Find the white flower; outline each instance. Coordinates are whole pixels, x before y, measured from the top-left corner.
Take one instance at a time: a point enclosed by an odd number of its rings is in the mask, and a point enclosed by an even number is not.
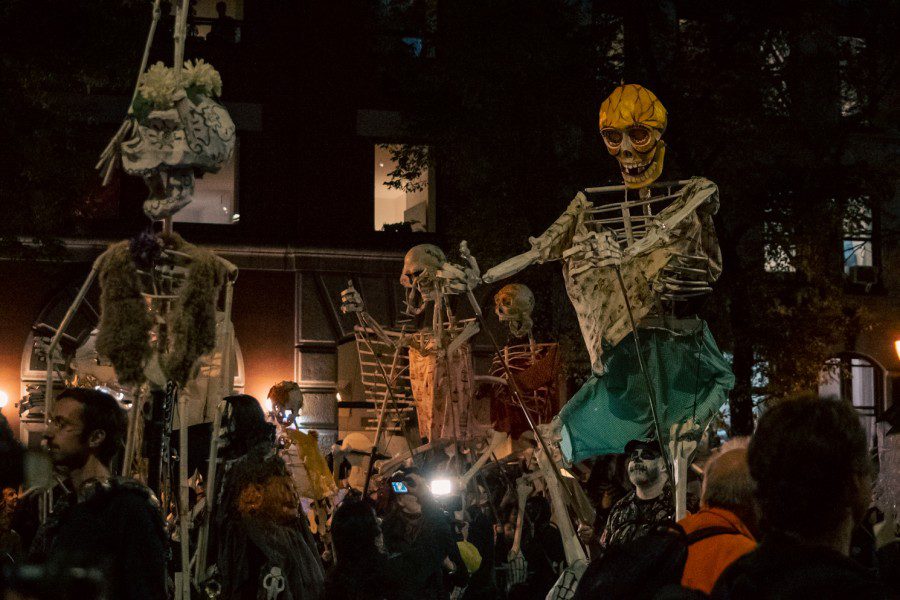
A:
[[[173,107],[173,97],[176,90],[176,84],[174,73],[160,61],[152,66],[142,76],[138,88],[138,92],[158,110],[167,109]]]
[[[198,59],[194,62],[190,61],[185,61],[181,76],[181,87],[186,88],[194,86],[200,89],[208,96],[213,96],[217,97],[221,95],[222,87],[222,80],[220,75],[213,66],[207,63],[202,59]]]

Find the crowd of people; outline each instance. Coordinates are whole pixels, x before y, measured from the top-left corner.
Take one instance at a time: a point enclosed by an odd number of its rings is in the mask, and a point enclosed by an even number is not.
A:
[[[752,438],[729,440],[705,461],[698,499],[689,498],[687,517],[674,521],[673,486],[656,440],[633,440],[623,457],[598,457],[584,481],[598,516],[594,523],[581,523],[577,531],[591,558],[573,598],[712,598],[732,600],[767,598],[900,598],[900,544],[892,514],[879,515],[872,505],[872,463],[862,428],[852,408],[841,402],[808,398],[783,402],[765,411]],[[268,597],[287,599],[371,600],[545,598],[565,565],[564,544],[547,496],[534,490],[521,504],[514,480],[526,474],[527,464],[496,464],[479,476],[466,497],[433,495],[425,471],[405,466],[377,483],[370,495],[344,490],[326,528],[306,518],[289,470],[278,454],[274,431],[255,399],[248,396],[231,396],[224,476],[209,517],[214,523],[211,554],[218,573],[210,597],[241,599]],[[0,508],[0,559],[4,564],[4,599],[80,598],[162,599],[173,593],[173,542],[155,495],[142,483],[115,475],[113,465],[126,429],[123,411],[111,396],[96,390],[70,388],[59,395],[45,436],[46,446],[59,477],[51,511],[42,522],[28,516],[33,498],[18,496],[23,475],[22,452],[5,423],[0,442],[3,493]]]

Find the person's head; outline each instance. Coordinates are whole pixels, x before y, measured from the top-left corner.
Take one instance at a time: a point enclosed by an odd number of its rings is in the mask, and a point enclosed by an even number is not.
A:
[[[226,16],[226,3],[222,1],[216,3],[216,10],[219,17],[223,17]]]
[[[855,524],[863,516],[871,498],[871,465],[868,458],[866,439],[857,414],[852,407],[842,401],[806,397],[784,401],[765,412],[750,443],[748,455],[750,473],[756,484],[756,495],[761,509],[762,529],[792,533],[807,539],[819,539],[844,527],[848,518]]]
[[[742,448],[734,444],[723,446],[722,451],[715,453],[706,464],[701,491],[701,505],[705,508],[720,508],[730,511],[739,517],[749,529],[754,530],[757,522],[754,496],[755,485],[750,475],[746,449],[747,440]]]
[[[507,541],[512,542],[514,539],[516,528],[515,523],[505,522],[503,525],[503,536]]]
[[[665,474],[665,463],[657,443],[651,440],[633,440],[626,445],[625,452],[627,459],[627,469],[629,480],[638,488],[649,488],[658,483]]]
[[[2,505],[5,510],[10,512],[14,510],[17,504],[18,498],[18,492],[15,488],[9,487],[5,487],[2,491]]]
[[[111,395],[97,390],[85,388],[68,388],[57,397],[44,438],[51,457],[55,465],[71,469],[82,468],[92,455],[102,464],[109,468],[113,457],[123,444],[126,427],[126,418],[123,410]]]
[[[391,499],[391,504],[394,509],[398,510],[407,515],[412,516],[421,514],[422,508],[419,498],[414,491],[419,483],[404,471],[399,471],[390,477],[389,484],[391,486],[389,491]],[[405,488],[405,491],[398,491],[395,487]]]
[[[275,427],[266,421],[266,417],[258,400],[252,396],[244,394],[236,394],[224,398],[227,404],[222,424],[223,434],[223,447],[227,448],[225,454],[230,457],[236,457],[245,454],[256,445],[265,442],[274,445],[275,437]]]
[[[331,532],[337,562],[344,565],[357,563],[359,559],[371,558],[374,553],[379,552],[383,546],[382,532],[374,510],[369,503],[360,499],[347,499],[337,508],[332,519]]]
[[[551,509],[549,501],[544,496],[531,496],[526,500],[525,509],[525,515],[534,526],[539,525],[550,521],[551,515]]]

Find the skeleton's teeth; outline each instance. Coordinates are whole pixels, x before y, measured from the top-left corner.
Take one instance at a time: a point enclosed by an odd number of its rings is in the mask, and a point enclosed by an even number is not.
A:
[[[636,176],[641,174],[647,170],[651,163],[649,162],[639,165],[622,165],[622,171],[626,174],[632,176]]]

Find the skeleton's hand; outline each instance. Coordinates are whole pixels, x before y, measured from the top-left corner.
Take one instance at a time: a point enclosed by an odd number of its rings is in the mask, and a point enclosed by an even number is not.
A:
[[[469,264],[465,265],[455,265],[451,263],[445,263],[437,272],[438,284],[443,294],[453,294],[466,293],[476,287],[481,281],[480,270],[476,260],[470,253],[466,241],[462,241],[460,245],[460,255]]]
[[[523,476],[516,480],[516,484],[517,497],[522,498],[526,498],[531,495],[534,490],[534,486],[529,479]]]
[[[574,236],[572,247],[563,253],[563,258],[571,260],[570,275],[574,276],[594,268],[617,267],[621,265],[623,256],[621,248],[613,233],[609,231],[591,232]]]
[[[348,285],[349,287],[341,292],[341,312],[344,314],[356,313],[364,311],[364,304],[361,296],[354,288],[352,281],[348,281]]]
[[[582,523],[578,524],[577,534],[579,538],[583,543],[587,544],[593,539],[595,535],[595,531],[593,527],[589,525]]]
[[[690,457],[696,450],[703,432],[699,425],[691,419],[681,423],[676,423],[671,426],[669,448],[670,456],[674,457],[679,454],[686,459]]]

